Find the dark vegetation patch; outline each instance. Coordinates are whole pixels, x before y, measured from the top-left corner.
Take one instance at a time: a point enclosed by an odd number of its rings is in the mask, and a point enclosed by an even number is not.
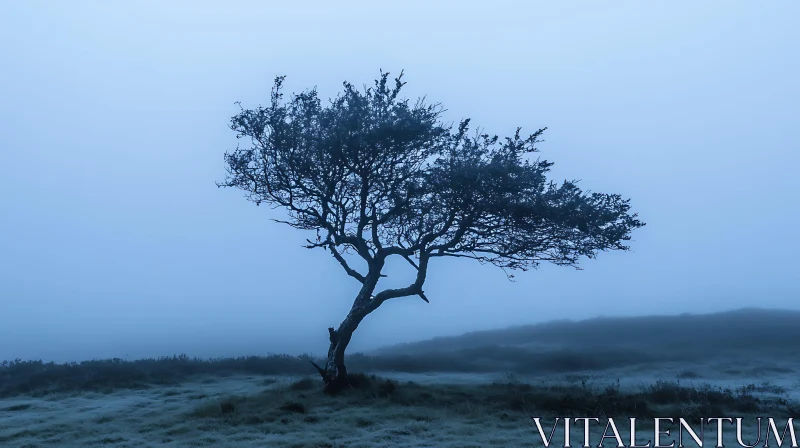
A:
[[[306,412],[306,407],[302,403],[294,402],[287,402],[282,405],[278,408],[284,411],[296,413],[305,414]]]
[[[745,393],[763,393],[779,395],[784,395],[787,391],[784,387],[767,383],[760,384],[752,384],[741,386],[735,390]]]
[[[312,390],[319,389],[320,385],[320,381],[319,378],[303,378],[292,383],[289,387],[291,390],[300,391],[307,391]]]
[[[24,394],[38,396],[53,392],[86,391],[109,393],[117,389],[143,389],[155,386],[176,386],[195,377],[210,375],[221,377],[237,374],[284,375],[308,374],[314,370],[309,361],[322,362],[309,356],[276,355],[213,359],[208,360],[178,356],[129,361],[119,359],[99,360],[60,364],[18,360],[0,362],[0,398]],[[562,372],[600,370],[638,363],[655,362],[651,355],[629,352],[583,352],[568,350],[534,353],[523,349],[496,347],[484,347],[479,349],[456,352],[449,355],[429,354],[387,356],[371,356],[359,353],[348,356],[348,367],[355,371],[377,371],[414,373],[437,372],[463,372],[484,373],[502,371],[519,373]],[[321,383],[318,377],[309,377],[293,385],[294,390],[315,390]],[[391,395],[393,385],[383,384],[382,395]],[[274,385],[275,379],[264,379],[262,385]],[[176,395],[181,392],[172,390],[164,392],[164,396]],[[215,379],[207,378],[203,382],[214,383]]]
[[[19,405],[14,405],[4,408],[0,409],[0,410],[5,411],[23,411],[29,409],[31,406],[31,404],[17,404]]]
[[[211,359],[190,358],[185,355],[130,361],[119,359],[96,360],[60,364],[51,362],[14,360],[0,362],[0,397],[7,397],[21,394],[27,394],[36,396],[54,392],[81,391],[108,392],[118,389],[141,389],[153,386],[176,385],[198,375],[228,376],[234,374],[251,374],[270,375],[308,373],[311,366],[308,361],[313,358],[306,356],[275,355]]]
[[[307,394],[298,389],[295,383],[279,390],[266,390],[256,396],[233,398],[237,413],[227,416],[218,409],[204,405],[191,414],[196,418],[224,418],[233,425],[256,425],[264,423],[287,423],[312,424],[337,416],[335,409],[368,409],[373,413],[388,409],[409,408],[406,418],[430,421],[437,415],[421,409],[452,412],[463,415],[493,415],[502,421],[520,420],[530,415],[548,415],[566,417],[673,417],[694,418],[710,415],[748,415],[764,413],[777,416],[791,416],[797,405],[783,397],[758,395],[759,392],[779,392],[774,386],[752,384],[734,390],[706,385],[689,387],[676,382],[663,381],[633,390],[622,389],[618,385],[596,386],[586,382],[569,385],[534,385],[516,382],[466,385],[423,385],[409,382],[402,383],[372,375],[355,374],[355,386],[335,396],[321,394]],[[370,426],[378,422],[366,414],[347,419],[348,424],[358,427]]]
[[[235,404],[234,402],[229,400],[230,401],[224,401],[220,403],[220,412],[222,415],[229,414],[235,412]]]
[[[372,383],[360,392],[379,399],[383,398],[396,404],[457,409],[470,411],[475,405],[502,413],[523,411],[529,413],[542,412],[560,416],[635,416],[642,417],[665,416],[697,417],[704,415],[722,415],[726,413],[742,413],[773,412],[777,409],[782,409],[788,413],[790,404],[784,397],[761,397],[758,393],[786,393],[778,386],[750,384],[736,389],[707,386],[690,387],[674,382],[660,381],[652,385],[633,390],[626,390],[614,385],[598,387],[586,383],[571,385],[533,385],[515,382],[497,383],[486,385],[458,385],[436,386],[404,385],[372,377]],[[383,385],[388,382],[395,384],[395,391],[388,396],[383,393]]]
[[[271,355],[267,356],[203,360],[182,355],[178,356],[132,361],[116,359],[60,364],[18,360],[0,363],[0,398],[24,394],[38,396],[53,392],[81,391],[110,392],[116,389],[135,389],[166,385],[175,386],[200,375],[259,374],[263,375],[306,374],[313,369],[310,356]],[[615,353],[609,351],[583,352],[572,350],[533,353],[517,348],[484,347],[479,349],[450,353],[383,356],[370,356],[356,353],[348,357],[350,370],[362,371],[423,373],[428,372],[461,372],[484,373],[503,371],[522,374],[567,372],[566,378],[589,378],[581,372],[600,371],[624,365],[629,366],[639,363],[659,363],[650,356],[634,352]],[[288,386],[293,391],[317,391],[321,386],[321,380],[316,376],[308,376]],[[389,380],[373,385],[379,397],[393,396],[398,386]],[[690,369],[678,373],[678,379],[697,379],[701,376]],[[357,381],[366,381],[363,376],[351,375],[351,380],[358,389]],[[266,387],[275,384],[275,379],[267,378],[260,383]],[[162,395],[171,396],[183,393],[176,390],[167,390]],[[206,398],[203,394],[187,395],[193,399]],[[212,377],[204,381],[215,382]]]
[[[360,428],[364,428],[369,427],[376,424],[376,422],[372,420],[361,417],[357,417],[353,420],[352,424],[357,427]]]
[[[192,430],[184,426],[178,426],[180,427],[171,428],[166,431],[166,435],[170,436],[174,436],[178,435],[187,434]]]

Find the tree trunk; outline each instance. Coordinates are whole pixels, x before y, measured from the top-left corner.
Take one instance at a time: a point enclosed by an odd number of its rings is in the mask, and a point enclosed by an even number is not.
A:
[[[334,394],[340,392],[345,389],[351,387],[344,361],[344,356],[346,348],[350,341],[354,328],[345,325],[349,321],[346,319],[337,331],[329,327],[330,338],[331,340],[323,376],[323,380],[325,383],[325,392]]]
[[[325,384],[325,393],[334,394],[351,387],[344,361],[344,355],[353,333],[365,316],[378,307],[370,302],[371,295],[374,290],[377,279],[374,283],[370,282],[363,287],[356,298],[350,312],[337,329],[332,327],[328,328],[330,343],[325,367],[323,368],[312,362],[322,377]]]

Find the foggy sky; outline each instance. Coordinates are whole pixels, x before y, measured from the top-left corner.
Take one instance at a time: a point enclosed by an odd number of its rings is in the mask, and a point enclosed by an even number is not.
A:
[[[177,2],[30,1],[4,3],[0,15],[0,358],[72,360],[113,356],[133,358],[185,352],[191,356],[233,356],[271,352],[325,352],[328,326],[337,326],[350,307],[358,286],[327,253],[300,247],[308,235],[273,222],[282,212],[246,202],[241,191],[214,186],[224,179],[223,153],[236,148],[235,134],[226,127],[240,100],[245,108],[267,103],[274,76],[287,74],[286,91],[297,92],[316,86],[324,99],[339,93],[345,79],[359,86],[373,81],[381,68],[395,75],[405,69],[405,96],[443,103],[448,121],[468,117],[491,134],[509,135],[519,126],[529,133],[547,125],[540,156],[554,162],[553,179],[580,179],[584,189],[625,195],[647,226],[634,232],[631,253],[606,253],[581,263],[583,271],[546,265],[508,281],[501,270],[468,260],[446,259],[432,262],[425,289],[430,305],[415,297],[391,300],[364,321],[355,334],[350,352],[402,341],[560,318],[718,311],[748,306],[798,309],[798,149],[800,1],[618,2],[347,2]],[[382,287],[409,283],[412,273],[396,262]]]

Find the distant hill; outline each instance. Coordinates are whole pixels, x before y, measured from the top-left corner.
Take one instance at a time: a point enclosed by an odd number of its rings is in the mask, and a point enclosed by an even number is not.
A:
[[[381,348],[370,354],[388,356],[446,353],[450,356],[457,352],[485,352],[487,347],[493,347],[502,351],[514,350],[535,353],[566,351],[582,352],[604,350],[618,353],[630,350],[656,357],[664,354],[679,360],[684,355],[691,357],[704,353],[710,354],[725,352],[754,351],[764,354],[768,352],[800,352],[800,311],[748,308],[725,312],[706,314],[659,315],[636,317],[602,317],[578,321],[565,320],[493,330],[471,332],[458,336],[444,337]]]

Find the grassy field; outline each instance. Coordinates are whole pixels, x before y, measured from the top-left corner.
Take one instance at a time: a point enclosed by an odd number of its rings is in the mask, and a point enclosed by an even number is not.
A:
[[[339,396],[325,396],[307,356],[273,356],[204,360],[178,356],[136,361],[100,360],[63,364],[19,360],[0,364],[0,446],[5,447],[255,447],[432,447],[543,446],[531,417],[541,417],[551,429],[554,417],[642,418],[669,417],[695,421],[702,417],[744,417],[749,433],[755,437],[755,417],[800,418],[800,360],[793,345],[774,338],[772,344],[751,345],[723,351],[668,349],[654,351],[661,356],[633,350],[625,357],[626,345],[609,337],[604,350],[552,339],[549,347],[527,348],[529,338],[498,338],[465,344],[457,339],[432,341],[350,356],[350,370],[367,373],[354,375],[354,388]],[[643,424],[639,443],[652,439],[652,425]],[[593,447],[598,445],[603,425],[592,427]],[[573,447],[582,445],[582,434],[577,426],[573,432]],[[732,427],[728,427],[725,436],[736,446]],[[717,435],[710,431],[705,437],[711,447]],[[665,345],[674,344],[668,336],[659,338]],[[453,348],[448,353],[440,349],[447,343]],[[628,429],[620,428],[626,441]],[[508,334],[525,332],[511,328]]]

